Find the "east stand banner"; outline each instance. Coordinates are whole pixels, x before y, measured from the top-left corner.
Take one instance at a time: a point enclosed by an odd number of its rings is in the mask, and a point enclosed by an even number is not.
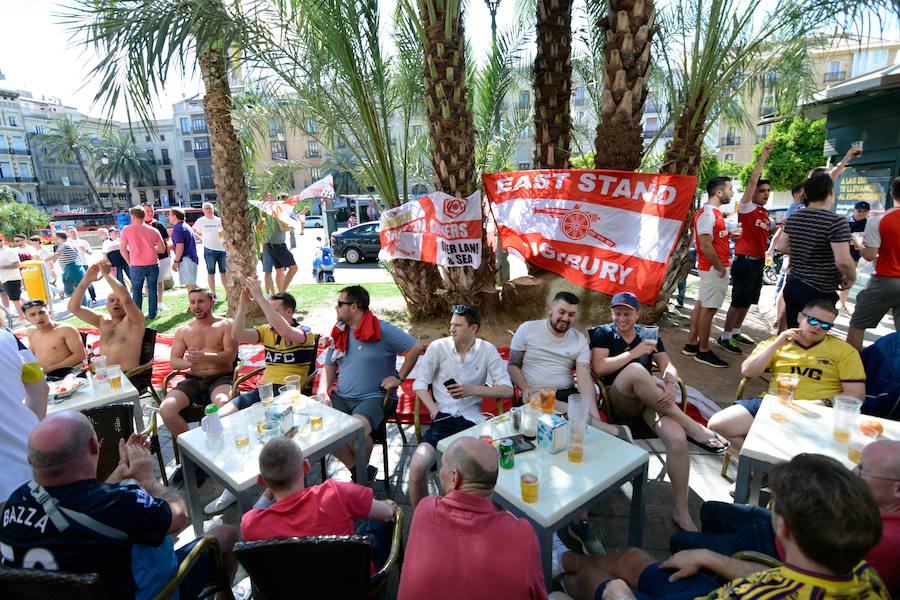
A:
[[[457,198],[441,192],[434,192],[417,200],[408,202],[396,208],[384,211],[380,219],[381,260],[406,259],[432,263],[448,267],[468,266],[475,268],[480,267],[482,246],[482,211],[480,193],[476,192],[467,198]]]
[[[661,287],[667,266],[691,203],[696,186],[696,177],[599,170],[547,170],[487,174],[483,176],[485,190],[492,207],[503,247],[519,254],[527,261],[564,277],[575,284],[607,294],[628,291],[635,293],[642,303],[653,303]]]

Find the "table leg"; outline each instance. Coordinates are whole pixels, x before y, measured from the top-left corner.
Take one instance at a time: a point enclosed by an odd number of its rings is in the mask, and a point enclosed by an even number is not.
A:
[[[750,468],[751,474],[749,489],[749,493],[748,504],[758,506],[760,502],[760,498],[762,483],[763,472],[759,467],[757,461],[752,461]]]
[[[552,577],[552,537],[554,533],[552,529],[546,529],[530,519],[527,519],[535,531],[539,542],[541,561],[546,586],[549,591],[552,587],[553,580]]]
[[[368,466],[366,451],[366,439],[364,427],[360,427],[357,431],[355,446],[355,465],[357,480],[361,485],[368,485],[367,465]]]
[[[632,481],[632,495],[630,513],[629,546],[634,547],[641,547],[642,543],[644,522],[644,492],[645,486],[648,476],[648,464],[646,461],[639,472]]]
[[[142,406],[140,402],[140,397],[134,399],[133,403],[134,411],[134,417],[136,428],[136,432],[142,432],[145,427],[143,414],[143,410]]]
[[[748,500],[751,466],[751,459],[746,456],[739,457],[737,476],[735,482],[734,503],[746,504]]]
[[[200,496],[196,476],[196,466],[189,455],[182,450],[181,453],[181,458],[184,481],[184,487],[195,536],[199,537],[203,535],[203,506],[200,500]]]

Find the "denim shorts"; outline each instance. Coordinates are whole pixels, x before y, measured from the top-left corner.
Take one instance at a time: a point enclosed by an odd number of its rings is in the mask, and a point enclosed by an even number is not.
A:
[[[204,248],[204,257],[208,275],[213,275],[216,271],[216,266],[218,265],[219,274],[225,274],[227,270],[227,253],[224,251],[213,250],[208,248]]]
[[[427,430],[422,437],[422,442],[430,445],[436,449],[437,443],[441,440],[471,427],[476,424],[460,416],[453,416],[438,412]]]
[[[757,398],[738,400],[734,403],[743,407],[755,418],[756,414],[757,414],[762,402],[762,398],[756,397]]]

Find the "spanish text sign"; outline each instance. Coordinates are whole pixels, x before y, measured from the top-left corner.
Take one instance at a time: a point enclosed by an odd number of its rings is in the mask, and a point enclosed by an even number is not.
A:
[[[650,174],[605,170],[544,170],[487,174],[483,176],[484,186],[495,217],[503,247],[520,254],[527,261],[558,274],[578,285],[608,294],[626,291],[634,292],[642,303],[652,303],[661,288],[667,266],[690,206],[696,185],[696,177]]]

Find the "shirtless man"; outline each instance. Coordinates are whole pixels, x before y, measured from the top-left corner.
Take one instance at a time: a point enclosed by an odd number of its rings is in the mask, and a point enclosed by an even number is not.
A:
[[[101,352],[107,359],[107,364],[120,365],[122,370],[126,372],[140,365],[141,342],[145,329],[145,316],[133,301],[129,292],[112,273],[112,264],[107,260],[103,260],[90,266],[70,298],[67,307],[70,312],[78,318],[99,330]],[[82,306],[82,301],[89,285],[103,278],[111,289],[106,302],[107,316]]]
[[[179,413],[192,403],[204,405],[213,402],[221,407],[229,401],[238,344],[231,336],[232,320],[212,315],[214,297],[207,288],[195,288],[189,292],[190,310],[195,317],[194,321],[175,330],[170,362],[173,369],[189,370],[186,378],[167,394],[160,407],[160,413],[175,442],[177,436],[188,430],[188,425]]]
[[[26,320],[35,327],[27,332],[30,348],[44,371],[48,381],[57,381],[65,378],[68,374],[78,372],[85,359],[85,350],[78,330],[72,325],[54,322],[50,317],[47,305],[43,300],[35,299],[23,304]]]

